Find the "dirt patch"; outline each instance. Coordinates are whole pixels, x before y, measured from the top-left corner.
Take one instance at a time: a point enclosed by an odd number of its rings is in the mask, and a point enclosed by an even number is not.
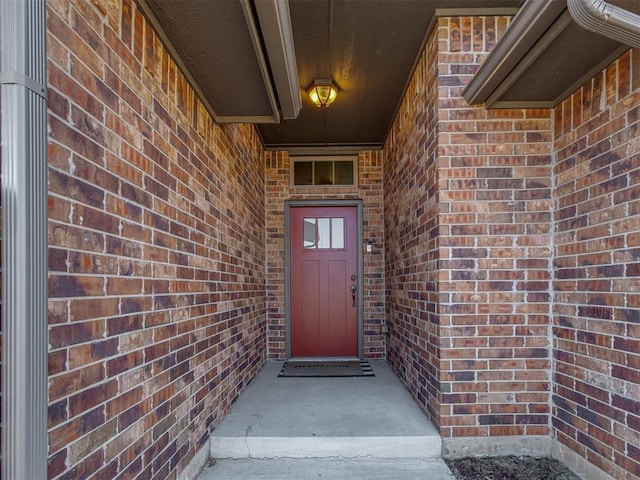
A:
[[[447,460],[447,463],[457,480],[582,480],[577,475],[560,462],[547,458],[538,458],[526,456],[501,456],[499,457],[475,457]]]

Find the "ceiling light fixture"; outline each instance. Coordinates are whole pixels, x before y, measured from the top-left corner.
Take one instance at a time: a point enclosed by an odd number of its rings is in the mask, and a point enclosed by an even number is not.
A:
[[[308,88],[307,91],[312,102],[319,108],[325,108],[332,104],[337,97],[338,89],[336,85],[329,79],[315,79]]]

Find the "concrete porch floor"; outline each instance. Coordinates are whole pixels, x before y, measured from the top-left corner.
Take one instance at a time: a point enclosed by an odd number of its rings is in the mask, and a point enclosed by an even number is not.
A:
[[[441,440],[437,432],[384,361],[371,361],[375,377],[321,378],[277,378],[282,362],[268,362],[239,399],[210,439],[210,454],[217,464],[203,471],[198,480],[247,479],[300,479],[321,477],[325,479],[377,479],[392,478],[400,480],[450,480],[454,478],[441,458]]]

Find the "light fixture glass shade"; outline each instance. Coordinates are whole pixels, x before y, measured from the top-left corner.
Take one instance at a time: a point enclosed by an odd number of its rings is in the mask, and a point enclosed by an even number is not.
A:
[[[310,98],[313,103],[320,108],[325,108],[334,102],[337,96],[338,90],[331,80],[325,80],[315,79],[307,90]]]

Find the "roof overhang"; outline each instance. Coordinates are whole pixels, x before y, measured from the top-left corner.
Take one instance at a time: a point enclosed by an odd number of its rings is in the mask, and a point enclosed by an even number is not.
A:
[[[215,1],[135,0],[180,69],[217,123],[243,122],[262,123],[277,123],[283,118],[296,118],[301,105],[289,11],[288,0],[266,0],[254,3],[247,0]]]
[[[626,37],[605,37],[602,33],[585,29],[576,23],[567,7],[567,0],[528,0],[513,20],[508,30],[467,87],[463,95],[470,104],[484,104],[489,108],[552,108],[630,48],[630,44],[622,43]],[[619,5],[638,8],[638,0],[615,0]],[[593,2],[602,0],[576,0],[582,2]]]

